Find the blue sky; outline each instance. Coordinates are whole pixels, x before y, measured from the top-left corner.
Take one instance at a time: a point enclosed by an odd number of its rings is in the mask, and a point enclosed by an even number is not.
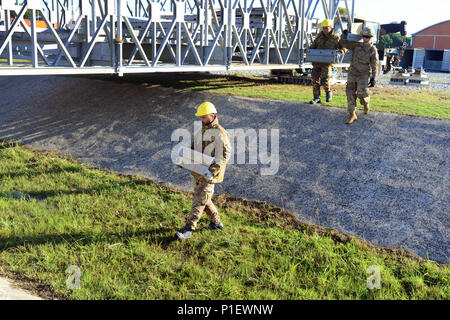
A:
[[[436,23],[446,20],[450,20],[450,0],[356,0],[355,5],[355,15],[365,19],[382,23],[389,23],[395,21],[399,22],[403,20],[407,22],[406,30],[409,35]],[[341,7],[344,3],[342,1]]]

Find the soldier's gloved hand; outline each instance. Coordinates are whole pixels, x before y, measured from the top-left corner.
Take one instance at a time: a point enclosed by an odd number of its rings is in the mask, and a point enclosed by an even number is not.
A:
[[[343,50],[336,50],[338,61],[340,63],[342,63],[344,52]]]
[[[213,164],[212,163],[208,169],[214,177],[220,170],[220,166],[218,164],[214,163]]]
[[[347,29],[343,31],[342,34],[342,39],[345,40],[347,39],[348,34],[348,30]]]
[[[369,85],[367,86],[371,87],[375,87],[376,81],[375,82],[375,77],[371,77],[369,83]]]

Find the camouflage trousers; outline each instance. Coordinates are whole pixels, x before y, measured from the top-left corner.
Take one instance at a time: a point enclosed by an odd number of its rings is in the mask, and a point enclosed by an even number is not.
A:
[[[348,111],[351,112],[355,111],[357,102],[356,103],[356,99],[359,98],[361,103],[365,108],[369,108],[370,98],[370,92],[368,87],[369,75],[364,75],[356,76],[352,74],[348,74],[346,89],[347,100],[348,106]]]
[[[220,222],[220,218],[218,212],[211,199],[214,193],[214,184],[209,183],[205,180],[201,178],[194,178],[194,194],[193,201],[190,213],[186,220],[186,225],[190,227],[193,230],[195,230],[196,226],[202,215],[204,210],[206,212],[212,222],[216,224]]]
[[[331,91],[331,89],[329,79],[331,78],[332,72],[332,65],[326,64],[314,64],[313,66],[312,75],[311,73],[313,88],[313,93],[314,97],[320,97],[320,88],[321,84],[324,88],[326,93],[327,92]]]

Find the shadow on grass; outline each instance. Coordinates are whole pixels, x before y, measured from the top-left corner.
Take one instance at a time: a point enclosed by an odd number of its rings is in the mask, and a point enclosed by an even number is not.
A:
[[[55,196],[72,195],[82,194],[93,195],[97,195],[103,191],[118,188],[118,186],[114,184],[103,184],[95,187],[81,189],[61,190],[52,189],[52,190],[31,191],[27,190],[19,189],[11,193],[6,194],[4,193],[0,193],[0,198],[13,198],[23,200],[28,200],[35,199],[41,201]],[[156,183],[149,181],[141,180],[132,181],[120,182],[120,188],[127,187],[133,187],[141,185],[153,185]],[[166,200],[170,199],[170,196],[166,194],[163,190],[159,191],[158,189],[158,195],[162,197]],[[71,171],[75,172],[80,171],[77,167],[72,170],[55,170],[54,173],[66,171]],[[25,195],[25,197],[16,197],[14,194]],[[4,175],[0,175],[0,179],[3,178]],[[47,170],[45,173],[49,173]],[[10,174],[6,174],[7,177]]]
[[[6,250],[23,246],[53,244],[57,245],[62,243],[67,244],[84,246],[96,243],[115,243],[119,242],[126,243],[135,238],[147,238],[150,243],[154,243],[160,245],[164,250],[176,239],[174,235],[174,230],[162,227],[149,230],[142,230],[122,233],[114,232],[108,232],[95,234],[85,233],[48,234],[32,236],[33,235],[22,236],[0,237],[0,252]]]
[[[23,176],[26,176],[31,178],[33,176],[38,176],[44,174],[48,175],[49,174],[68,172],[71,173],[77,173],[82,171],[82,169],[81,168],[73,167],[69,167],[65,168],[54,168],[49,170],[45,170],[45,169],[41,171],[37,170],[27,170],[23,171],[11,172],[1,173],[0,176],[0,180],[7,178],[15,178]]]
[[[123,82],[147,84],[148,88],[155,85],[168,88],[181,89],[188,89],[194,91],[205,91],[238,87],[252,87],[277,83],[276,81],[271,79],[242,77],[234,75],[216,75],[201,73],[171,73],[167,76],[155,75],[127,75],[123,77],[111,77],[106,79],[102,76],[102,80],[109,80],[117,82]]]

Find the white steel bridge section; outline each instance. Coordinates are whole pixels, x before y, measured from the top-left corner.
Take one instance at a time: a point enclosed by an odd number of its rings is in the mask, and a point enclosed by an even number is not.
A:
[[[354,0],[58,0],[0,0],[0,75],[100,74],[116,74],[120,76],[127,73],[180,72],[197,72],[252,69],[295,69],[303,66],[305,50],[319,29],[318,11],[322,17],[341,19],[337,6],[345,7],[349,13],[347,19],[353,23]]]

